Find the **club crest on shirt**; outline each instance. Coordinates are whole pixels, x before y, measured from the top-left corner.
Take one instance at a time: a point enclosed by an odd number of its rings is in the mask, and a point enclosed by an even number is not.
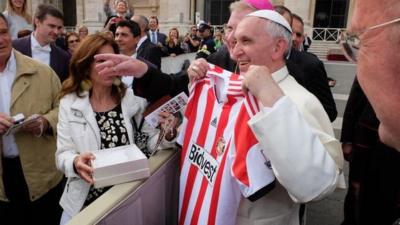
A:
[[[220,137],[216,144],[216,150],[218,155],[222,155],[224,153],[226,145],[226,142],[223,137]]]

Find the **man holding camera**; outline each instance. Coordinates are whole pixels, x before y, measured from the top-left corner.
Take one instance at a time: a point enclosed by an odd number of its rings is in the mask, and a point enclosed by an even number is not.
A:
[[[0,212],[1,224],[56,224],[60,222],[61,208],[58,203],[63,189],[62,174],[56,170],[55,159],[56,142],[55,135],[58,118],[58,103],[57,96],[61,86],[59,78],[51,68],[28,57],[12,49],[11,38],[7,21],[4,15],[0,13],[0,133]],[[20,116],[14,117],[21,113],[30,121],[14,134],[6,134],[9,129],[16,123],[17,117],[21,117],[18,122],[22,123],[26,121]]]

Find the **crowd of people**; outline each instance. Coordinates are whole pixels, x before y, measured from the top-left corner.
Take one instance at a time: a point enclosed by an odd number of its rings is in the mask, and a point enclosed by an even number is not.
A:
[[[332,125],[338,114],[323,62],[307,50],[312,41],[305,36],[303,19],[283,5],[275,5],[265,0],[238,0],[229,5],[230,16],[223,29],[217,29],[204,21],[192,26],[184,36],[175,26],[166,34],[160,32],[158,17],[134,14],[134,9],[125,0],[107,1],[103,5],[107,19],[102,30],[90,33],[87,27],[79,25],[75,31],[64,33],[64,15],[52,5],[40,4],[35,10],[33,17],[28,13],[25,0],[8,0],[6,12],[0,13],[0,216],[2,224],[65,224],[109,189],[94,187],[92,160],[93,152],[135,143],[149,159],[157,150],[177,147],[181,148],[179,203],[179,224],[258,224],[305,225],[306,203],[324,198],[339,188],[346,188],[343,172],[345,160],[349,161],[350,171],[342,225],[393,225],[400,217],[400,163],[399,72],[397,65],[400,35],[397,28],[400,5],[397,0],[355,2],[354,16],[349,30],[358,36],[344,36],[342,44],[347,57],[358,64],[357,73],[345,111],[340,142],[335,138]],[[159,113],[161,126],[154,128],[144,120],[144,111],[166,95],[173,97],[182,92],[190,94],[182,122],[164,130],[169,112]],[[167,74],[161,70],[161,57],[173,57],[186,53],[196,53],[196,59],[177,73]],[[29,122],[14,133],[7,132],[16,122],[16,114],[23,114]],[[203,156],[204,166],[199,165],[198,155]],[[368,11],[369,17],[361,16]]]

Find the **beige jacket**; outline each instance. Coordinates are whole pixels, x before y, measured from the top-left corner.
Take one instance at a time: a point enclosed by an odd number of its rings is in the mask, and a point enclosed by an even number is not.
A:
[[[57,170],[55,165],[56,135],[59,102],[57,96],[60,90],[61,86],[59,78],[51,68],[30,58],[25,56],[14,50],[14,54],[16,59],[16,65],[17,69],[16,76],[12,89],[12,95],[10,112],[12,116],[22,112],[26,118],[34,114],[41,114],[47,119],[54,133],[51,135],[45,134],[40,138],[35,136],[30,133],[22,132],[15,134],[15,138],[18,148],[22,167],[29,190],[30,198],[33,201],[41,197],[58,184],[62,178],[62,174]],[[7,201],[4,191],[3,180],[0,179],[0,200]],[[0,178],[2,177],[2,165],[0,159]],[[2,145],[0,149],[2,153]]]

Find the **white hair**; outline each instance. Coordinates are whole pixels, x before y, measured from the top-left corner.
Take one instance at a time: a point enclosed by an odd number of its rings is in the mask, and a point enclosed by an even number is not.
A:
[[[292,34],[283,26],[279,24],[269,20],[267,20],[267,25],[265,26],[265,30],[269,36],[270,36],[274,39],[282,38],[283,39],[288,43],[286,50],[285,48],[284,57],[287,58],[288,58],[292,45]]]

